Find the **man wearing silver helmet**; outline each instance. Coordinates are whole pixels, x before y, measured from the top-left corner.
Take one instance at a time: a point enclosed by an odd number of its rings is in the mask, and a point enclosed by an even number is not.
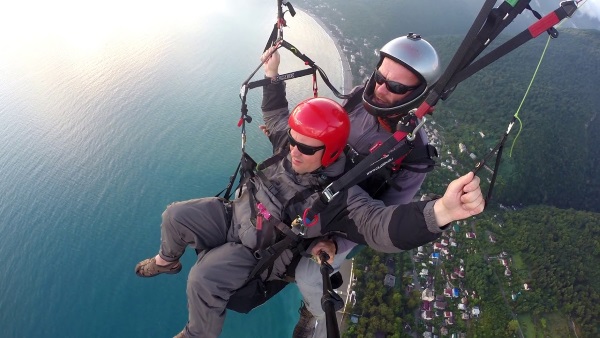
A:
[[[433,86],[441,75],[441,66],[436,50],[417,34],[411,33],[406,36],[399,37],[385,44],[380,51],[380,58],[376,68],[365,85],[352,89],[352,96],[362,95],[362,103],[351,107],[345,106],[349,114],[352,126],[348,144],[359,154],[365,156],[378,144],[386,140],[396,130],[396,126],[400,119],[422,103]],[[416,147],[398,168],[392,166],[391,179],[387,178],[386,184],[369,182],[363,185],[373,196],[382,200],[386,205],[410,202],[419,189],[425,177],[426,168],[432,169],[432,156],[437,156],[433,147],[427,145],[428,140],[424,130],[420,129],[414,142]]]
[[[348,112],[351,124],[347,155],[354,163],[358,162],[391,136],[399,120],[422,102],[441,74],[441,68],[438,56],[434,48],[418,35],[411,33],[386,43],[380,50],[380,59],[374,72],[366,83],[353,89],[350,98],[344,102],[344,107]],[[373,197],[382,200],[386,205],[405,204],[410,202],[418,191],[425,178],[426,172],[433,168],[432,156],[436,156],[435,149],[427,144],[427,137],[423,129],[420,129],[414,142],[416,147],[400,166],[392,165],[382,174],[363,182],[361,186]],[[302,338],[307,337],[326,338],[325,313],[321,307],[322,281],[318,264],[308,258],[302,258],[295,269],[295,281],[303,297],[303,304],[300,309],[300,317],[293,334],[293,338]],[[327,252],[334,260],[332,266],[336,272],[356,244],[342,238],[335,238],[329,243],[320,243],[319,248],[313,248],[313,252],[320,249]],[[265,76],[270,77],[278,76],[279,56],[276,51],[265,63]],[[274,52],[268,49],[264,56]]]
[[[368,81],[362,96],[365,109],[379,120],[386,129],[395,131],[395,125],[400,117],[406,114],[410,109],[415,108],[423,101],[426,95],[441,75],[441,68],[438,55],[433,47],[419,35],[410,32],[408,35],[394,39],[383,46],[380,51],[380,60],[375,70]]]

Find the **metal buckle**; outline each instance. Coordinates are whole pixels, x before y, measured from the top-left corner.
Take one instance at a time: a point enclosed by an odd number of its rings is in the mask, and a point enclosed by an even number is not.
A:
[[[426,117],[422,117],[422,119],[420,123],[415,127],[413,131],[406,136],[406,139],[411,142],[415,140],[416,136],[416,134],[422,127],[426,121],[427,120]]]
[[[322,192],[322,193],[325,197],[327,199],[327,203],[329,203],[339,192],[332,193],[331,188],[333,183],[330,183]]]

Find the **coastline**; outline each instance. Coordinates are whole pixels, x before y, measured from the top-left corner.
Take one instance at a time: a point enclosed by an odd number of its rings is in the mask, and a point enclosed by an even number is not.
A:
[[[338,52],[340,60],[342,71],[342,75],[343,81],[342,87],[340,91],[343,94],[348,94],[353,87],[353,77],[349,62],[340,45],[338,39],[322,20],[321,20],[311,12],[303,8],[298,8],[296,5],[296,9],[306,14],[316,22],[326,33],[333,42]]]
[[[335,290],[344,300],[344,307],[336,313],[337,320],[340,333],[345,332],[348,323],[344,321],[347,305],[352,301],[353,287],[352,278],[353,280],[353,259],[346,259],[338,271],[342,274],[343,283],[339,288]],[[343,94],[348,94],[354,88],[353,81],[353,77],[349,62],[340,45],[338,39],[323,21],[305,9],[296,7],[296,9],[305,13],[317,23],[327,34],[334,44],[338,52],[342,69],[342,87],[340,91]]]

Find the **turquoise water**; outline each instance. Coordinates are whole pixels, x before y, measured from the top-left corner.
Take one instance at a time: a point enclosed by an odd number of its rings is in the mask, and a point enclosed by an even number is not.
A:
[[[240,112],[239,87],[254,69],[275,21],[275,3],[255,0],[204,7],[196,1],[110,1],[91,5],[65,0],[50,3],[26,1],[0,13],[0,193],[0,337],[171,337],[180,331],[187,321],[185,291],[186,275],[195,258],[190,249],[183,258],[184,270],[179,275],[142,279],[132,272],[137,261],[155,254],[158,248],[160,216],[166,205],[172,201],[214,195],[224,187],[240,156],[240,129],[236,127]],[[247,315],[229,313],[222,337],[289,337],[298,315],[299,295],[294,285],[289,287],[271,302]],[[301,13],[289,17],[284,37],[319,64],[338,87],[342,84],[339,56],[332,41],[312,19]],[[257,158],[267,157],[270,147],[259,131],[261,89],[250,91],[248,103],[254,122],[248,126],[248,151]],[[312,94],[309,77],[290,82],[288,98],[292,104]],[[299,70],[303,65],[284,50],[282,71]],[[321,81],[321,93],[330,96]]]

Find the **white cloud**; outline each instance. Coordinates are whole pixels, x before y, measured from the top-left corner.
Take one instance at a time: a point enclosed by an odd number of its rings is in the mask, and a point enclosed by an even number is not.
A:
[[[586,0],[586,1],[580,4],[580,8],[577,10],[580,11],[585,15],[594,18],[598,20],[600,20],[600,0]]]

